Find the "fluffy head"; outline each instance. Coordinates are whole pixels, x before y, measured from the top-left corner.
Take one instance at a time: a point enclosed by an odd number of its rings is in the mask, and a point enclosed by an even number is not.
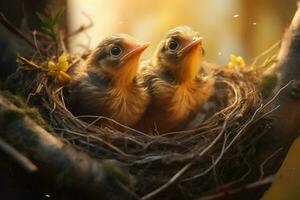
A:
[[[202,39],[197,32],[193,31],[190,27],[186,26],[180,26],[182,27],[177,27],[169,31],[168,32],[159,44],[155,53],[153,64],[158,67],[162,70],[166,71],[172,75],[175,81],[180,82],[184,82],[189,81],[194,79],[198,73],[204,53],[202,46]]]
[[[86,66],[88,72],[97,73],[108,77],[113,80],[113,82],[119,85],[126,85],[132,81],[136,75],[139,64],[140,57],[142,53],[149,45],[148,43],[138,43],[135,39],[128,35],[123,34],[116,35],[110,36],[103,40],[98,46],[90,55],[87,60]]]

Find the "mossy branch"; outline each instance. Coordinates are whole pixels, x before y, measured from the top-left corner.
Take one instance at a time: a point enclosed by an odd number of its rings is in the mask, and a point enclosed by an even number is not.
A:
[[[300,7],[299,9],[300,1],[298,4],[298,9],[292,21],[290,26],[286,32],[282,42],[281,48],[278,57],[278,62],[276,67],[280,73],[279,85],[278,83],[277,89],[282,87],[290,82],[291,83],[289,87],[281,93],[273,104],[273,106],[280,105],[280,108],[275,112],[273,117],[275,118],[274,127],[276,127],[274,130],[278,135],[284,144],[289,147],[294,140],[299,134],[300,125],[299,120],[300,122],[300,56],[299,58],[300,50]]]
[[[133,180],[131,176],[121,168],[119,164],[110,160],[99,161],[94,159],[83,153],[76,150],[70,145],[65,144],[56,137],[46,131],[34,122],[22,109],[18,108],[7,100],[4,96],[0,94],[0,125],[1,129],[0,136],[7,144],[9,144],[22,154],[26,156],[33,164],[37,166],[37,173],[46,179],[54,183],[60,188],[66,188],[79,191],[89,198],[96,199],[109,199],[113,197],[113,199],[123,199],[124,197],[131,200],[131,196],[119,185],[131,185]]]
[[[298,8],[289,28],[288,28],[282,41],[280,51],[278,57],[278,61],[275,66],[280,75],[277,87],[278,89],[274,91],[277,92],[284,87],[284,89],[279,92],[278,95],[272,103],[270,109],[277,107],[277,109],[270,116],[272,120],[269,127],[267,127],[266,136],[267,140],[260,142],[261,147],[257,152],[257,157],[253,166],[259,166],[268,156],[277,151],[276,155],[272,157],[264,168],[264,175],[267,176],[276,173],[285,158],[290,147],[295,139],[299,136],[300,124],[300,56],[299,58],[300,50],[300,8],[298,5]]]

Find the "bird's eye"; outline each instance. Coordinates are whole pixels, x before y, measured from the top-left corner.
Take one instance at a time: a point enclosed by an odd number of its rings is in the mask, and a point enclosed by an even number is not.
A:
[[[118,57],[122,54],[123,50],[122,51],[121,47],[117,46],[113,46],[110,50],[110,54],[114,57]]]
[[[170,40],[172,41],[169,41],[167,46],[168,50],[173,51],[177,50],[179,47],[179,42],[174,40]]]

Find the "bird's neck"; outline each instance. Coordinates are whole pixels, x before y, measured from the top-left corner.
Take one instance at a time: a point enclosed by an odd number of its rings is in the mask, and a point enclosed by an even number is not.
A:
[[[121,89],[125,89],[131,86],[134,81],[134,80],[136,76],[136,71],[134,71],[131,69],[132,70],[123,73],[121,72],[115,72],[117,73],[113,75],[111,79],[114,86],[115,87]]]
[[[136,77],[139,65],[139,60],[138,60],[132,59],[134,60],[129,61],[126,63],[112,75],[112,81],[114,85],[116,88],[125,89],[131,86],[134,81]]]
[[[90,79],[93,83],[94,84],[98,86],[99,85],[102,87],[106,88],[107,87],[112,89],[115,91],[123,92],[127,90],[133,85],[135,77],[125,77],[121,75],[123,74],[115,73],[114,75],[107,73],[99,72],[99,70],[90,70],[88,74],[89,74]]]
[[[201,63],[201,57],[191,55],[194,57],[187,56],[180,61],[177,65],[174,70],[175,74],[174,74],[176,78],[177,82],[182,83],[189,83],[194,82],[199,72]]]
[[[95,77],[99,77],[101,79],[109,80],[111,87],[112,87],[119,90],[125,90],[132,86],[136,77],[139,64],[139,62],[137,61],[132,60],[125,63],[124,65],[120,66],[120,68],[112,70],[105,70],[98,68],[93,67],[89,67],[88,72],[91,76]]]

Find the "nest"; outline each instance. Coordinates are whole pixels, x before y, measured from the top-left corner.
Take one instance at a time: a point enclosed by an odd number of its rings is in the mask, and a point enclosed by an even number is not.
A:
[[[81,116],[75,117],[68,109],[62,86],[47,75],[47,69],[44,57],[35,56],[29,60],[24,59],[18,71],[10,79],[10,87],[15,86],[15,90],[26,98],[29,105],[38,107],[47,124],[47,128],[68,143],[72,144],[94,157],[101,159],[115,159],[128,168],[129,172],[136,178],[136,185],[133,192],[145,199],[153,198],[162,199],[191,199],[221,190],[228,184],[237,184],[245,178],[251,169],[249,164],[254,155],[255,148],[253,144],[263,133],[264,125],[256,125],[259,120],[267,116],[265,109],[268,104],[263,105],[261,95],[256,83],[256,71],[248,69],[229,69],[222,67],[215,69],[214,74],[216,81],[216,93],[210,101],[215,107],[213,114],[193,124],[194,128],[189,130],[167,133],[160,135],[150,135],[124,126],[116,121],[100,116],[87,116],[95,120],[91,123],[87,123],[81,120]],[[94,122],[110,120],[116,126],[121,126],[127,130],[121,132],[106,125],[98,126]],[[73,64],[77,63],[77,58],[71,58]]]

